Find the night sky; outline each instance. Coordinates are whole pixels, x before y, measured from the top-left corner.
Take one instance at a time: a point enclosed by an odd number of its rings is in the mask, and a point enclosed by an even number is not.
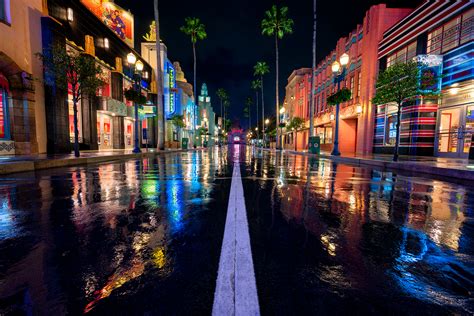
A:
[[[275,72],[274,42],[272,38],[261,35],[260,23],[266,10],[275,3],[289,7],[289,15],[294,21],[294,33],[284,38],[280,43],[280,99],[284,99],[284,89],[292,70],[303,67],[311,67],[312,53],[312,0],[277,1],[273,0],[242,0],[226,1],[208,0],[192,1],[160,0],[161,36],[168,48],[168,58],[172,61],[180,61],[188,82],[192,83],[192,47],[189,37],[179,31],[187,16],[199,17],[206,26],[208,38],[197,44],[198,63],[197,68],[197,77],[199,90],[203,82],[207,83],[216,113],[219,113],[220,107],[215,91],[221,87],[227,90],[231,98],[230,112],[233,119],[241,118],[246,97],[255,95],[249,84],[253,78],[253,65],[260,60],[266,61],[272,70],[264,79],[266,113],[274,114],[275,94]],[[334,48],[338,38],[346,35],[361,23],[366,10],[372,5],[382,2],[375,0],[351,0],[339,1],[319,0],[317,5],[318,17],[317,57],[318,61],[326,56]],[[149,25],[153,19],[153,0],[116,0],[115,2],[126,9],[130,9],[135,17],[135,28],[136,46],[138,50],[142,36],[148,31]],[[414,7],[422,1],[419,0],[385,0],[389,7]],[[242,125],[246,126],[247,119],[242,119]],[[255,111],[251,112],[255,123]]]

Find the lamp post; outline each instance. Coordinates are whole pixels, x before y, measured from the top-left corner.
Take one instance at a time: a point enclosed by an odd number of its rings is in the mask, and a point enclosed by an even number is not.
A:
[[[127,58],[128,64],[131,66],[133,75],[134,83],[134,88],[138,94],[142,93],[140,92],[141,72],[143,71],[144,65],[139,59],[137,62],[137,57],[132,53],[128,53]],[[139,124],[138,107],[138,103],[134,100],[135,120],[135,136],[133,153],[140,153],[141,151],[139,143]]]
[[[267,118],[265,121],[265,126],[263,132],[263,138],[264,148],[266,148],[266,134],[270,120]]]
[[[340,56],[339,63],[338,61],[334,61],[331,67],[334,75],[334,84],[337,84],[337,89],[336,93],[340,91],[340,83],[345,79],[346,73],[346,67],[349,62],[349,55],[345,53]],[[332,149],[331,155],[336,156],[340,156],[339,147],[339,121],[340,105],[339,101],[336,105],[335,121],[334,142],[333,151]]]
[[[280,117],[280,123],[278,127],[280,128],[280,144],[279,144],[281,149],[283,149],[283,136],[282,131],[284,123],[283,122],[283,116],[286,110],[285,107],[281,107],[279,111]]]

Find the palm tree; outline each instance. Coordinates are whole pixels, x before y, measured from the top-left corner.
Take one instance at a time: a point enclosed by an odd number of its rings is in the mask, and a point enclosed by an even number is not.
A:
[[[157,142],[157,146],[159,150],[164,150],[165,127],[164,106],[162,95],[162,80],[163,76],[162,73],[161,62],[157,62],[157,76],[156,80],[157,84],[157,89],[158,123],[157,125],[158,129]],[[156,47],[157,61],[161,61],[161,47],[159,23],[159,13],[158,0],[154,0],[154,9],[156,42]]]
[[[185,25],[180,27],[180,31],[190,36],[192,44],[193,50],[194,71],[193,75],[194,79],[193,86],[194,108],[194,116],[196,121],[196,97],[197,91],[196,86],[197,88],[196,71],[196,44],[198,40],[203,40],[207,38],[207,34],[205,30],[205,25],[201,22],[199,18],[191,17],[186,17],[185,20]],[[195,132],[195,122],[193,122],[193,128]]]
[[[286,34],[290,34],[293,32],[293,28],[294,21],[290,18],[288,18],[288,8],[284,7],[278,8],[278,5],[273,5],[271,9],[265,12],[265,16],[261,23],[262,30],[262,34],[269,36],[274,36],[275,44],[275,49],[276,75],[276,122],[277,128],[280,124],[279,119],[279,54],[278,41],[282,39]],[[277,129],[277,148],[281,146],[278,145],[280,136]]]
[[[251,106],[253,105],[253,101],[251,97],[247,97],[246,101],[245,102],[244,115],[249,121],[249,130],[251,127]]]
[[[217,95],[220,100],[220,104],[221,106],[220,111],[221,119],[223,120],[223,102],[228,98],[228,95],[225,89],[221,88],[220,87],[217,91]],[[222,120],[221,125],[223,125],[223,122]]]
[[[313,0],[313,34],[312,57],[312,61],[311,84],[311,92],[310,97],[311,95],[310,106],[310,120],[309,129],[310,127],[309,137],[315,136],[314,135],[314,115],[315,109],[314,90],[315,76],[314,74],[316,66],[316,45],[317,25],[316,4],[317,0]]]
[[[257,79],[251,82],[251,86],[254,91],[255,89],[256,95],[256,110],[257,115],[256,116],[257,128],[258,128],[259,117],[258,116],[259,110],[258,112],[259,103],[258,92],[260,88],[261,90],[261,84],[262,86],[261,80]],[[257,130],[257,139],[259,139],[259,131]]]
[[[259,61],[254,67],[254,75],[260,77],[261,98],[262,100],[262,127],[264,127],[265,115],[264,93],[263,80],[263,76],[268,73],[269,73],[269,67],[266,62],[262,61]]]
[[[224,131],[227,131],[226,125],[227,123],[227,109],[228,109],[230,105],[230,101],[227,97],[223,102],[224,110]]]

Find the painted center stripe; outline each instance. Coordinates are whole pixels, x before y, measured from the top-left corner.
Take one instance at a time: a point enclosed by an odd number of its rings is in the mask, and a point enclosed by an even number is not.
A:
[[[235,163],[234,165],[224,236],[221,253],[215,294],[212,314],[216,316],[225,315],[260,315],[254,270],[251,250],[250,241],[244,196],[239,164]]]

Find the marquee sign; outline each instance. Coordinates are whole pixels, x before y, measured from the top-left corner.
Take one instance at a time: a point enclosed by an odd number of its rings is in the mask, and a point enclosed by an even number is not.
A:
[[[115,33],[120,38],[131,47],[134,48],[134,18],[132,14],[114,3],[107,0],[80,0],[80,2]]]

